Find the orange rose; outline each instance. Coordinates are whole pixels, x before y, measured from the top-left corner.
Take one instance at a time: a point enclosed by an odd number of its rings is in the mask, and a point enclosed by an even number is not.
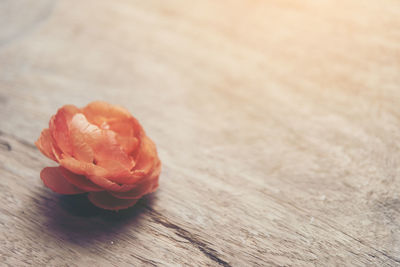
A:
[[[82,109],[69,105],[64,106],[51,118],[48,129],[44,129],[35,144],[44,155],[60,164],[60,167],[47,167],[42,170],[40,175],[45,185],[54,191],[61,194],[78,194],[88,192],[88,198],[95,205],[101,208],[115,210],[127,208],[135,204],[143,195],[153,192],[157,189],[161,165],[155,145],[145,133],[138,121],[124,108],[103,102],[93,102]]]

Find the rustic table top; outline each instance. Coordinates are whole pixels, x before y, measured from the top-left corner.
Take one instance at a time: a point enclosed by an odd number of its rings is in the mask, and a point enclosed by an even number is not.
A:
[[[43,265],[58,266],[176,266],[256,266],[260,265],[299,266],[400,266],[400,2],[396,0],[326,0],[214,1],[58,0],[5,0],[0,3],[0,262],[8,266]],[[92,206],[84,196],[59,196],[44,186],[39,177],[41,168],[56,165],[43,156],[33,144],[55,110],[66,103],[82,106],[94,100],[104,100],[127,107],[139,120],[157,145],[163,166],[159,191],[141,200],[134,208],[116,213],[103,211]]]

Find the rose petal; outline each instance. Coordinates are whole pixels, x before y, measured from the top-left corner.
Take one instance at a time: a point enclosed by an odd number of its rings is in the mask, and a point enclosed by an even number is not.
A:
[[[130,184],[120,185],[111,181],[104,177],[107,177],[108,171],[105,169],[96,165],[79,161],[71,157],[67,157],[60,160],[60,165],[72,172],[76,174],[85,176],[94,183],[106,190],[118,192],[125,192],[131,190],[135,185]]]
[[[161,170],[161,163],[159,160],[158,163],[153,169],[149,175],[148,177],[145,177],[133,184],[134,186],[131,190],[124,192],[108,192],[112,195],[118,198],[125,199],[132,199],[141,198],[142,196],[153,192],[157,189],[158,185],[158,181]]]
[[[39,138],[35,143],[36,147],[47,157],[55,161],[57,161],[57,160],[53,153],[52,140],[51,135],[49,129],[44,129],[41,133],[40,137]]]
[[[146,180],[136,185],[135,188],[129,191],[125,192],[108,192],[112,195],[118,198],[123,199],[139,199],[144,195],[148,193],[150,193],[151,187],[152,189],[153,183],[155,181],[150,180]]]
[[[126,153],[129,154],[133,153],[137,146],[139,142],[137,139],[141,133],[142,129],[138,121],[124,108],[119,106],[115,106],[104,102],[97,101],[89,104],[84,108],[83,107],[83,112],[89,122],[95,124],[103,129],[107,129],[111,130],[117,134],[116,138],[118,142]]]
[[[125,135],[127,136],[122,135],[118,135],[117,134],[116,139],[118,143],[127,155],[129,155],[133,153],[136,148],[137,148],[139,143],[138,139],[130,135]]]
[[[117,142],[115,138],[115,133],[110,130],[101,129],[97,126],[88,122],[88,121],[82,113],[77,113],[73,118],[71,122],[71,128],[75,130],[77,133],[81,133],[82,137],[84,140],[83,142],[90,146],[93,150],[95,159],[97,165],[102,167],[107,168],[112,165],[108,163],[110,160],[117,161],[120,163],[121,168],[127,169],[129,171],[134,165],[133,160],[122,150],[120,146]],[[111,173],[114,169],[110,169]]]
[[[135,118],[131,117],[127,119],[121,119],[117,118],[108,120],[107,123],[109,129],[116,133],[116,139],[125,152],[129,155],[133,153],[138,146],[139,142],[138,138],[141,131],[142,130],[138,122]]]
[[[120,184],[124,184],[126,180],[128,180],[131,175],[131,174],[130,170],[126,168],[127,167],[120,162],[115,160],[107,160],[109,161],[104,161],[99,164],[98,165],[104,168],[108,171],[107,178],[108,179],[113,182]]]
[[[143,136],[142,141],[140,146],[140,150],[137,159],[138,161],[130,175],[124,175],[109,177],[108,178],[114,182],[121,184],[128,185],[134,184],[150,174],[160,163],[158,158],[156,149],[155,145],[147,136]]]
[[[146,175],[153,167],[157,158],[157,152],[156,147],[152,140],[145,135],[141,137],[141,142],[138,154],[136,161],[136,165],[135,165],[133,174],[144,175]]]
[[[122,107],[114,105],[112,105],[108,103],[100,101],[96,101],[89,104],[85,107],[82,110],[86,118],[92,123],[97,124],[95,125],[100,126],[106,121],[114,118],[118,118],[122,119],[131,117],[129,111]]]
[[[57,145],[53,143],[52,150],[53,154],[55,157],[57,162],[61,162],[59,161],[64,158],[62,151],[59,149]]]
[[[104,189],[99,186],[95,184],[83,175],[78,175],[71,172],[63,167],[60,167],[59,171],[64,177],[68,182],[85,191],[90,192],[95,192],[104,191]]]
[[[89,179],[96,184],[97,184],[105,189],[105,190],[115,192],[126,192],[132,189],[137,185],[133,184],[121,184],[115,183],[108,179],[100,176],[87,176],[88,180]]]
[[[80,160],[89,163],[93,163],[94,157],[94,153],[92,149],[85,141],[84,136],[78,129],[72,128],[70,134],[70,139],[73,150],[73,154],[72,155],[78,160]]]
[[[104,209],[111,210],[116,210],[125,209],[130,207],[134,205],[139,200],[137,199],[122,199],[116,198],[112,196],[106,192],[92,192],[88,194],[88,199],[96,206]]]
[[[155,190],[158,186],[158,175],[153,177],[152,177],[141,182],[137,184],[135,184],[135,187],[129,191],[125,192],[108,192],[112,195],[118,198],[125,199],[138,199],[147,194],[154,192]]]
[[[107,170],[99,166],[89,163],[82,162],[75,159],[71,157],[67,157],[60,160],[60,165],[72,172],[76,174],[85,176],[94,183],[106,190],[114,191],[119,192],[123,192],[128,191],[134,187],[134,185],[121,185],[117,184],[106,178],[108,174]]]
[[[72,155],[72,147],[70,139],[69,125],[68,125],[72,118],[74,114],[78,113],[79,109],[72,105],[66,105],[59,109],[56,115],[51,118],[49,126],[50,132],[56,143],[63,153],[70,155]]]
[[[42,170],[40,174],[41,178],[45,185],[55,192],[61,194],[76,194],[82,193],[86,192],[82,190],[69,183],[64,177],[61,173],[59,167],[47,167]]]
[[[106,169],[103,168],[92,163],[82,162],[84,161],[79,161],[71,157],[65,157],[59,160],[60,165],[72,172],[80,175],[91,176],[97,176],[106,177],[108,173]]]
[[[90,191],[89,199],[96,205],[103,208],[116,210],[134,205],[139,197],[154,191],[158,186],[158,182],[161,166],[154,143],[148,138],[139,123],[126,109],[103,102],[93,102],[83,109],[79,109],[74,106],[69,105],[61,107],[50,121],[48,130],[43,132],[36,144],[45,155],[59,162],[61,166],[57,168],[47,168],[42,171],[42,180],[54,191],[67,194],[73,194]]]

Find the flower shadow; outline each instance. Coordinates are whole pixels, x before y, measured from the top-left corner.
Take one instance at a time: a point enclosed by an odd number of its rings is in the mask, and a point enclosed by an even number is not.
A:
[[[83,217],[98,217],[108,221],[116,221],[127,220],[130,218],[134,218],[140,215],[148,199],[142,199],[134,206],[128,209],[116,211],[105,210],[97,207],[92,204],[88,199],[86,194],[80,194],[78,195],[63,195],[59,196],[59,204],[63,210],[70,214],[74,216]]]
[[[68,242],[76,244],[80,246],[89,246],[95,243],[104,242],[111,244],[121,235],[126,234],[126,231],[137,231],[148,217],[144,215],[150,211],[147,207],[151,206],[154,200],[153,196],[146,196],[137,202],[136,205],[128,209],[117,211],[109,211],[98,208],[89,202],[86,194],[66,196],[61,196],[50,194],[41,195],[38,199],[36,195],[36,214],[41,215],[42,221],[40,226],[40,231],[45,231],[53,237],[64,242]]]

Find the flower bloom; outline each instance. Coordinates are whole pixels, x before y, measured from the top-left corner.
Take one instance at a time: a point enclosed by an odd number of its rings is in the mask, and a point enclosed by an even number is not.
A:
[[[54,191],[61,194],[78,194],[88,192],[88,198],[95,205],[104,209],[117,210],[127,208],[134,205],[143,195],[153,192],[157,189],[161,166],[155,145],[145,133],[138,121],[124,108],[103,102],[93,102],[81,109],[71,105],[66,105],[59,109],[56,115],[52,116],[49,123],[49,128],[43,130],[35,144],[44,155],[60,164],[58,167],[47,167],[42,170],[40,175],[45,185]]]

